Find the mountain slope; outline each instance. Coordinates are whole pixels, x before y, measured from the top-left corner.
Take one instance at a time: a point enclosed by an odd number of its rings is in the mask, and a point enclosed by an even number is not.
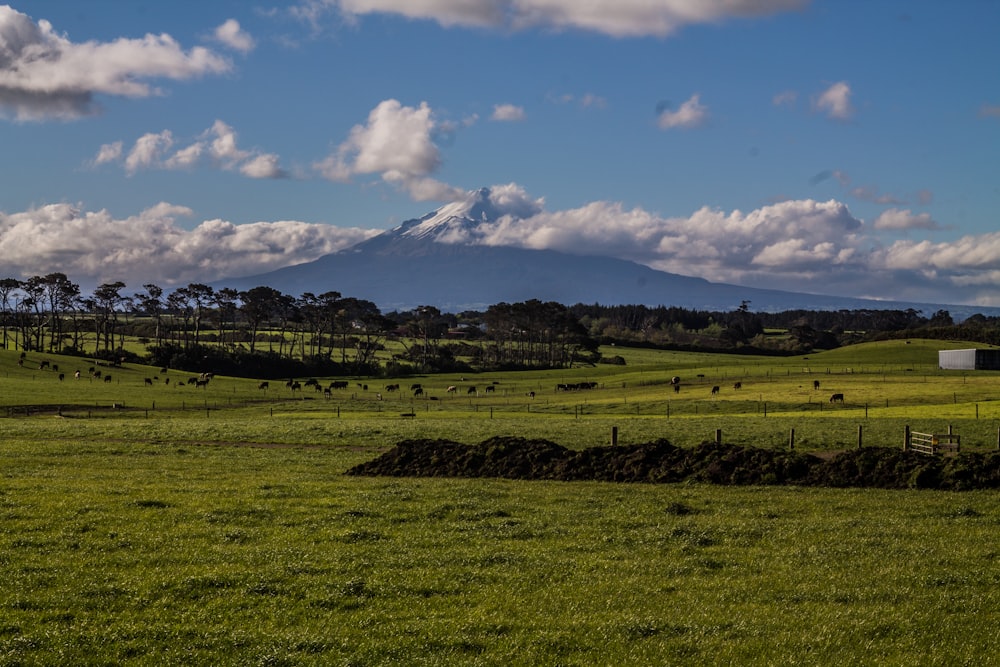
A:
[[[473,192],[465,201],[448,204],[420,218],[413,219],[348,249],[310,262],[258,275],[218,281],[218,285],[243,290],[263,284],[296,296],[306,292],[337,291],[344,295],[370,300],[384,311],[410,309],[420,305],[434,305],[446,311],[481,310],[492,304],[536,299],[571,304],[579,303],[664,305],[704,310],[729,311],[748,300],[753,311],[912,308],[929,313],[948,306],[878,301],[735,286],[655,270],[637,263],[608,257],[575,255],[554,251],[474,244],[485,228],[506,217],[509,222],[533,213],[521,203],[506,207],[496,205],[488,188]],[[952,314],[959,317],[988,310],[952,306]]]

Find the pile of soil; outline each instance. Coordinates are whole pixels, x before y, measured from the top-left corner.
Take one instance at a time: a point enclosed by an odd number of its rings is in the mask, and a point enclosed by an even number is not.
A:
[[[571,450],[547,440],[500,436],[472,446],[446,440],[422,439],[403,441],[379,457],[348,470],[348,475],[414,477],[489,477],[529,480],[594,481],[656,483],[701,482],[725,485],[785,485],[887,488],[891,489],[918,488],[960,490],[1000,488],[1000,453],[966,453],[952,457],[931,457],[898,449],[870,448],[846,451],[826,459],[805,453],[705,442],[694,448],[678,448],[664,439],[643,444]]]

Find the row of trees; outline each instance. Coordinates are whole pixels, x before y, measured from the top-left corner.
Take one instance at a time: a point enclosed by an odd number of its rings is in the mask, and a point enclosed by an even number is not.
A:
[[[292,296],[263,285],[244,291],[193,283],[169,291],[151,283],[130,294],[122,281],[101,284],[87,295],[62,272],[24,279],[0,278],[0,334],[5,348],[72,353],[116,360],[124,356],[128,337],[137,337],[147,343],[148,362],[180,368],[273,375],[285,373],[293,361],[318,372],[391,373],[478,368],[564,367],[578,360],[597,361],[599,341],[703,349],[794,352],[833,347],[857,339],[898,335],[953,338],[1000,344],[999,319],[975,315],[956,325],[946,310],[925,318],[916,310],[869,310],[752,312],[747,301],[731,312],[711,312],[672,307],[577,305],[569,307],[553,302],[531,301],[493,304],[483,312],[443,313],[432,305],[383,314],[374,303],[332,291]],[[382,366],[375,357],[391,337],[403,350]],[[777,340],[765,333],[768,329],[787,332]]]
[[[181,368],[209,360],[217,366],[223,358],[263,357],[278,367],[290,360],[306,361],[329,371],[376,372],[376,357],[388,336],[400,341],[404,351],[393,361],[421,371],[458,367],[457,356],[469,357],[483,367],[556,367],[568,365],[582,354],[593,355],[597,347],[564,305],[537,301],[492,306],[484,313],[447,314],[429,305],[409,311],[383,314],[374,303],[332,291],[293,296],[263,285],[244,291],[193,283],[168,291],[152,283],[129,295],[122,281],[103,283],[87,295],[62,272],[22,279],[0,278],[0,323],[4,348],[70,353],[113,359],[124,355],[126,339],[132,335],[147,341],[150,362]],[[262,373],[260,359],[254,362],[254,372]]]

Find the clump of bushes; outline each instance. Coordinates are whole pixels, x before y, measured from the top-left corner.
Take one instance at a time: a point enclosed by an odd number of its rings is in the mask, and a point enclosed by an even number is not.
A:
[[[916,488],[958,490],[1000,488],[1000,453],[967,453],[943,459],[885,447],[844,451],[828,461],[807,453],[706,442],[692,449],[677,448],[664,439],[642,444],[571,450],[548,440],[500,436],[470,446],[446,440],[420,439],[403,441],[380,457],[347,470],[348,475],[436,477],[492,477],[529,480],[594,481],[645,483],[675,483],[689,481],[728,485],[784,485],[887,488],[892,489]]]

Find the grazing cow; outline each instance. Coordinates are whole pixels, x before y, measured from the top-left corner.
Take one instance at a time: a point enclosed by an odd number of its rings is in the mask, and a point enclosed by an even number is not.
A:
[[[293,392],[299,390],[301,390],[302,386],[299,382],[296,381],[291,383],[290,388]]]
[[[399,388],[399,384],[388,384],[390,385],[386,385],[385,390],[386,392],[390,392],[397,391]]]
[[[166,378],[164,381],[165,386],[166,385],[169,385],[170,381],[170,378]]]
[[[265,381],[263,381],[258,384],[258,389],[260,390],[264,390],[266,391],[269,387],[269,382]]]
[[[58,377],[59,381],[61,382],[64,380],[65,376],[65,374],[64,373],[60,373]]]
[[[527,395],[529,398],[534,399],[535,395],[535,391],[531,391],[527,393]]]
[[[680,389],[680,384],[678,383],[673,385],[674,393],[679,393]]]
[[[109,373],[108,375],[105,375],[103,379],[105,383],[111,383],[112,381],[112,377]]]
[[[199,379],[195,377],[192,377],[188,378],[187,383],[189,385],[194,385],[199,382]]]
[[[415,383],[410,386],[411,391],[416,390],[422,388],[422,385],[419,383]]]
[[[102,371],[98,370],[94,370],[93,372],[92,370],[92,376],[96,379],[100,379],[102,376]]]
[[[717,395],[720,391],[720,387],[718,386],[713,386],[711,390],[711,394],[713,395]]]
[[[39,365],[39,370],[45,369],[45,368],[49,367],[50,363],[50,362],[46,360],[47,361],[41,361]]]
[[[309,378],[304,382],[304,386],[308,387],[309,386],[314,386],[319,387],[319,385],[318,381],[314,378]]]
[[[79,379],[81,375],[81,373],[78,369],[74,374],[74,378],[77,379]]]
[[[681,379],[677,376],[673,376],[670,381],[670,384],[676,386],[680,384]]]
[[[467,394],[471,395],[472,394],[478,394],[477,390],[475,386],[468,387]]]
[[[51,370],[57,372],[59,371],[59,366],[56,364],[52,364],[51,366]]]
[[[168,367],[162,367],[160,371],[162,374],[166,374],[168,371],[169,370]]]
[[[322,390],[325,398],[329,399],[332,398],[332,393],[330,388],[323,388]]]
[[[741,382],[738,381],[734,383],[733,388],[735,390],[739,390],[743,387],[742,386]]]
[[[494,393],[496,388],[492,385],[487,385],[485,388],[485,392],[488,393]]]
[[[209,380],[207,379],[201,380],[203,379],[198,379],[200,380],[196,380],[195,387],[198,388],[205,388],[209,384]]]
[[[813,389],[816,390],[820,388],[820,381],[818,380],[814,380],[813,383]]]
[[[446,392],[447,393],[456,393],[457,391],[457,387],[453,385],[447,387]]]
[[[349,381],[332,381],[329,385],[329,389],[347,389],[349,385]]]
[[[837,402],[844,403],[844,397],[843,393],[836,393],[832,394],[829,400],[830,403]]]
[[[144,379],[144,385],[148,386],[152,386],[153,382],[152,378],[147,377],[145,378]]]
[[[418,386],[417,388],[413,390],[413,395],[415,396],[419,396],[424,394],[422,393],[424,393],[422,388]]]

